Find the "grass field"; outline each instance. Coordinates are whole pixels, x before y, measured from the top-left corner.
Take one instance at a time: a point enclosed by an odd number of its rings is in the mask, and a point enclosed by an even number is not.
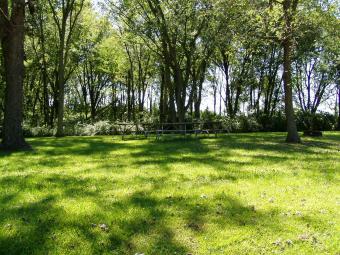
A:
[[[323,138],[304,138],[304,143],[299,145],[284,144],[284,134],[259,133],[227,135],[209,139],[188,138],[155,140],[134,140],[122,141],[118,138],[106,137],[91,137],[43,138],[29,139],[34,151],[11,153],[0,153],[0,254],[191,254],[340,254],[340,133],[326,133]]]

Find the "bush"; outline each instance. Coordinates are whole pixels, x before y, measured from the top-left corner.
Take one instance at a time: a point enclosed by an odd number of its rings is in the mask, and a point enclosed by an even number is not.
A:
[[[257,114],[255,118],[256,118],[258,122],[261,127],[261,131],[279,132],[283,132],[286,131],[286,119],[284,114],[280,112],[277,112],[272,115],[273,116],[267,116],[269,115],[263,112],[259,112],[261,113]]]
[[[112,134],[112,125],[107,121],[100,121],[93,124],[79,124],[79,123],[74,126],[74,130],[73,135],[86,136],[104,135],[108,135]]]
[[[25,124],[23,124],[23,132],[25,137],[49,137],[55,135],[55,129],[46,126],[30,127],[29,125]]]
[[[301,111],[297,113],[297,124],[298,130],[302,131],[309,130],[330,131],[335,129],[337,122],[336,117],[333,115],[329,113],[323,112],[316,113],[314,114],[306,112],[301,112]]]
[[[262,126],[260,125],[255,117],[251,115],[247,116],[246,115],[242,115],[237,117],[239,120],[240,124],[238,132],[257,132],[262,130]]]
[[[232,118],[228,116],[220,116],[210,112],[206,111],[202,113],[202,120],[205,122],[220,122],[223,124],[220,128],[229,132],[256,132],[261,130],[261,125],[260,125],[255,117],[251,115],[250,116],[242,115],[236,116]]]

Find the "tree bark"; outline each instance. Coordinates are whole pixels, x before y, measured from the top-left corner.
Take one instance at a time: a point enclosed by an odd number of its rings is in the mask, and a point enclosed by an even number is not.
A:
[[[25,11],[25,0],[12,0],[11,17],[9,18],[8,4],[7,0],[2,2],[0,6],[1,10],[0,26],[4,30],[1,30],[0,35],[3,53],[6,85],[5,92],[5,100],[4,121],[2,142],[2,146],[4,149],[13,150],[28,148],[30,147],[25,141],[22,128],[23,112],[23,92],[24,70],[24,33]]]

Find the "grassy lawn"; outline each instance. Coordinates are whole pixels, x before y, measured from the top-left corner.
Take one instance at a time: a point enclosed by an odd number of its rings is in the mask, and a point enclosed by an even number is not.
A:
[[[28,139],[35,151],[8,154],[0,153],[0,254],[184,254],[340,254],[340,133],[326,133],[324,137],[316,139],[304,138],[304,144],[290,145],[283,143],[284,134],[260,133],[228,135],[210,139],[190,139],[134,140],[122,141],[118,138],[106,137],[92,137],[44,138]]]

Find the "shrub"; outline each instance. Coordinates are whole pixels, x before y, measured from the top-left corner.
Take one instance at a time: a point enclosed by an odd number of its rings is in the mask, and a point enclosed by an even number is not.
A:
[[[302,113],[301,111],[297,113],[297,126],[300,131],[309,130],[330,131],[335,129],[336,125],[336,117],[330,113],[322,112],[315,113],[303,112]]]
[[[225,117],[223,117],[221,121],[222,121],[222,125],[223,129],[229,132],[237,132],[237,130],[240,130],[241,124],[238,118],[231,118],[227,116]]]
[[[53,136],[55,133],[55,129],[45,126],[41,126],[31,127],[28,125],[24,123],[23,126],[23,132],[25,137],[46,137]]]
[[[255,117],[251,115],[247,116],[245,115],[241,115],[236,118],[238,118],[240,123],[239,132],[257,132],[262,130],[261,125],[260,125]]]
[[[272,114],[274,115],[269,116],[269,115],[263,112],[261,112],[256,115],[254,115],[258,122],[261,127],[261,131],[281,132],[287,131],[286,130],[286,119],[284,114],[280,112],[276,112]]]
[[[74,126],[74,130],[73,135],[87,136],[104,135],[108,135],[112,134],[112,125],[107,121],[100,121],[93,124],[81,124],[79,123]]]

